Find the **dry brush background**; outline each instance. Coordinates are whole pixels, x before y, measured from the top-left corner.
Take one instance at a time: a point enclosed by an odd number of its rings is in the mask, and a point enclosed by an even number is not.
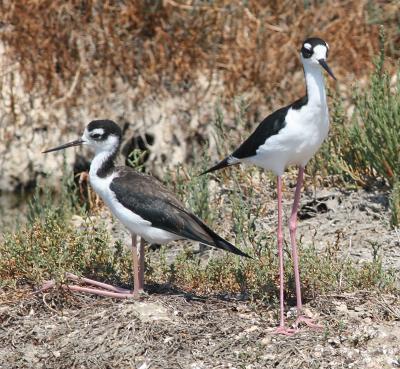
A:
[[[235,1],[189,2],[168,0],[160,1],[17,1],[0,2],[1,21],[0,34],[1,67],[0,90],[1,95],[0,146],[0,190],[12,190],[32,187],[43,172],[54,172],[59,177],[58,163],[47,162],[38,154],[45,144],[50,146],[75,134],[90,120],[97,117],[110,117],[125,127],[127,140],[150,133],[155,149],[149,161],[156,170],[164,162],[175,164],[188,160],[193,149],[202,149],[201,143],[210,138],[209,123],[217,102],[229,113],[236,109],[233,98],[243,97],[249,105],[246,118],[249,127],[272,110],[304,94],[303,77],[298,56],[299,45],[305,37],[315,35],[326,39],[331,46],[330,63],[340,81],[338,87],[347,107],[351,106],[352,89],[357,81],[362,86],[372,69],[372,61],[378,50],[378,27],[383,23],[386,33],[386,53],[389,61],[398,59],[400,38],[398,27],[400,14],[398,1],[343,0],[339,1]],[[21,145],[27,150],[22,156],[16,148]],[[336,89],[330,80],[329,87]]]

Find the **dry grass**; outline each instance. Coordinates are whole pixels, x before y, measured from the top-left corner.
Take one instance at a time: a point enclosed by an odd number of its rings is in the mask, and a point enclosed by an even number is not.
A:
[[[11,63],[17,62],[24,79],[26,90],[33,92],[45,92],[51,100],[62,98],[63,103],[70,104],[77,100],[87,79],[93,79],[99,92],[113,92],[113,80],[118,76],[139,89],[138,100],[151,93],[183,93],[194,83],[199,73],[207,75],[210,80],[222,76],[228,99],[244,92],[280,90],[281,94],[268,97],[266,102],[281,103],[296,96],[300,94],[300,83],[293,89],[293,79],[301,78],[298,59],[293,56],[305,36],[317,35],[326,39],[332,46],[332,64],[339,77],[351,72],[357,77],[363,76],[371,67],[372,56],[377,52],[378,22],[386,25],[388,36],[387,50],[390,57],[398,57],[398,44],[400,40],[398,29],[399,5],[397,1],[384,1],[376,2],[352,0],[315,2],[271,1],[252,0],[244,3],[240,1],[186,2],[173,0],[133,2],[102,1],[80,2],[82,1],[5,1],[0,4],[3,25],[0,37],[7,47],[7,54]],[[261,97],[253,94],[253,100]]]

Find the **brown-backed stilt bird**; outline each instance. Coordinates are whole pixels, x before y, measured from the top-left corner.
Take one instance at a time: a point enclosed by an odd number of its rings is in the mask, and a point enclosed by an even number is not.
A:
[[[87,145],[96,151],[90,166],[89,179],[92,187],[112,212],[130,232],[132,236],[132,243],[134,274],[134,289],[131,291],[85,278],[80,278],[70,273],[66,277],[71,280],[79,280],[94,287],[90,288],[73,285],[68,285],[69,289],[118,298],[138,297],[144,287],[144,240],[152,243],[161,244],[180,239],[187,239],[228,251],[241,256],[249,256],[218,235],[182,204],[173,193],[153,177],[140,173],[129,167],[123,166],[115,166],[115,160],[121,144],[122,134],[120,127],[111,120],[94,120],[88,124],[81,138],[72,142],[44,151],[46,153],[80,145]],[[50,288],[55,282],[48,282],[42,289]],[[142,239],[137,247],[137,235]]]

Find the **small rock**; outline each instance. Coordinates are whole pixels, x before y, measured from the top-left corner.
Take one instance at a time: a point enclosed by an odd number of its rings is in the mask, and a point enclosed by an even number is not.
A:
[[[139,369],[149,369],[150,367],[150,365],[146,362],[142,363],[138,368]]]
[[[347,313],[348,311],[347,305],[344,303],[339,303],[338,305],[337,303],[336,309],[338,312]]]
[[[323,346],[319,344],[317,344],[314,349],[314,357],[319,358],[323,357],[322,356],[322,354],[324,350]]]
[[[275,355],[271,353],[267,354],[266,354],[262,356],[262,359],[267,361],[271,361],[276,359],[276,355]]]
[[[134,304],[126,305],[126,308],[134,312],[136,316],[140,319],[145,322],[163,320],[171,321],[171,315],[169,311],[165,307],[160,304],[149,302],[135,302]]]
[[[329,338],[328,340],[328,344],[329,343],[334,347],[339,347],[341,343],[339,338],[337,337],[333,338]]]
[[[169,336],[164,339],[164,343],[168,343],[172,341],[173,341],[173,337]]]
[[[260,340],[260,344],[266,346],[270,344],[271,342],[271,336],[268,336],[264,337],[264,338]]]
[[[303,314],[307,317],[314,319],[317,316],[308,308],[303,308]]]
[[[245,330],[245,332],[249,333],[252,332],[253,332],[259,329],[259,327],[255,325],[254,325],[250,327]]]

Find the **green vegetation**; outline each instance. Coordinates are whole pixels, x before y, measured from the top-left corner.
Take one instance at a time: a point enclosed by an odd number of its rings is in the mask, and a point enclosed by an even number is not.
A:
[[[230,255],[225,255],[220,258],[211,258],[207,264],[203,264],[190,251],[182,252],[172,265],[167,265],[164,256],[157,260],[152,259],[149,277],[158,283],[171,283],[186,290],[210,294],[215,293],[242,293],[253,299],[259,299],[270,302],[276,300],[279,294],[278,263],[276,255],[276,242],[265,235],[261,235],[256,241],[260,252],[253,260],[241,260]],[[377,256],[372,262],[357,263],[343,256],[339,251],[341,245],[337,244],[322,252],[310,246],[301,245],[301,266],[302,286],[305,298],[309,299],[319,294],[350,292],[365,289],[392,292],[396,290],[395,283],[396,279],[394,271],[385,271],[382,265],[381,257]],[[290,258],[286,258],[285,269],[285,277],[287,281],[286,294],[289,298],[295,298],[295,292],[293,269]]]
[[[370,78],[368,87],[363,90],[357,88],[354,98],[355,112],[350,123],[346,117],[340,97],[336,95],[334,100],[330,136],[321,149],[316,158],[311,164],[309,169],[314,175],[320,171],[325,175],[335,175],[343,182],[354,183],[367,188],[383,180],[391,191],[390,204],[393,226],[398,226],[400,217],[400,195],[399,191],[400,171],[400,69],[398,69],[396,82],[391,83],[391,77],[385,69],[385,54],[384,50],[385,38],[381,28],[380,39],[381,48],[380,54],[375,63],[375,69]]]
[[[54,279],[58,282],[63,282],[65,272],[70,272],[99,277],[105,280],[129,281],[130,258],[124,257],[127,253],[119,241],[114,246],[110,244],[109,237],[105,230],[100,226],[93,224],[84,209],[85,208],[78,205],[72,174],[64,176],[61,193],[56,194],[47,189],[41,192],[38,188],[29,205],[28,221],[14,233],[5,233],[0,241],[0,286],[16,286],[28,283],[39,287],[45,280]]]
[[[71,194],[74,186],[69,180],[63,183],[62,193],[57,195],[48,191],[35,195],[31,203],[27,224],[14,233],[4,234],[0,246],[0,275],[1,285],[10,287],[25,284],[40,286],[45,280],[54,279],[59,283],[63,283],[66,271],[121,285],[131,285],[131,260],[129,251],[119,241],[112,245],[107,233],[99,220],[94,221]],[[265,216],[249,176],[237,191],[232,191],[226,194],[215,194],[215,201],[223,201],[225,207],[212,207],[217,214],[204,210],[203,216],[224,220],[223,224],[213,223],[218,232],[230,239],[232,234],[236,234],[236,244],[254,256],[254,260],[247,260],[228,254],[211,258],[205,265],[189,248],[185,248],[171,264],[167,263],[165,245],[158,255],[147,259],[146,283],[168,283],[184,290],[207,294],[224,293],[243,293],[253,299],[276,301],[278,294],[278,281],[276,247],[275,239],[257,222]],[[340,253],[342,240],[322,251],[318,251],[311,245],[300,245],[303,288],[306,299],[322,293],[348,292],[360,289],[378,289],[382,291],[395,291],[395,276],[393,272],[384,270],[377,246],[373,248],[374,261],[357,263]],[[209,196],[208,189],[196,176],[189,176],[181,170],[175,178],[175,186],[189,195],[183,199],[194,207],[199,206],[205,196]],[[293,270],[290,259],[286,257],[287,296],[294,297]]]

